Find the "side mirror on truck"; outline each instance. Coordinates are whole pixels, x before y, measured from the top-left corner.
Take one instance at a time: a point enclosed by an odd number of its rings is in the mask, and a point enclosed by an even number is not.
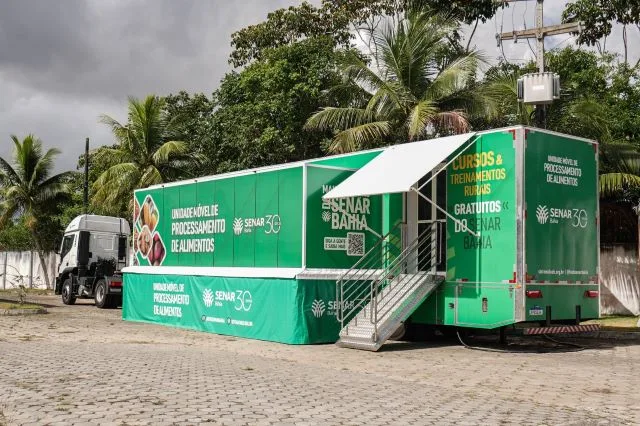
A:
[[[118,260],[121,261],[126,261],[126,250],[127,238],[124,236],[120,236],[118,240]]]

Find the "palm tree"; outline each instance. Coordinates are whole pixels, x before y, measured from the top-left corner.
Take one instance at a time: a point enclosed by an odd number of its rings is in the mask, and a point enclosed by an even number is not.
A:
[[[637,147],[625,141],[616,141],[601,145],[601,173],[599,177],[599,188],[601,197],[616,198],[630,203],[634,212],[637,216],[638,224],[638,235],[640,236],[640,200],[637,195],[640,189],[640,152]],[[638,240],[638,260],[640,263],[640,238]]]
[[[110,127],[118,144],[115,148],[101,148],[101,156],[107,163],[108,169],[99,176],[93,185],[94,194],[91,202],[103,210],[109,211],[109,206],[117,206],[122,199],[132,199],[133,189],[142,188],[176,179],[180,176],[186,174],[185,168],[198,159],[192,155],[188,155],[188,146],[185,142],[177,140],[176,133],[177,123],[176,119],[170,119],[164,108],[164,99],[151,95],[142,101],[129,97],[128,120],[126,126],[106,115],[101,116],[100,121]]]
[[[601,144],[601,173],[599,177],[599,181],[600,195],[604,197],[616,196],[627,190],[640,188],[640,153],[637,147],[626,142],[618,141]],[[640,201],[636,209],[640,216]]]
[[[13,165],[4,159],[0,157],[0,188],[2,212],[0,219],[0,228],[4,228],[17,214],[23,216],[26,224],[32,236],[44,272],[46,285],[51,287],[44,257],[44,248],[41,239],[36,231],[39,222],[44,219],[50,210],[52,203],[59,201],[61,197],[69,195],[70,190],[66,182],[69,172],[52,175],[54,164],[54,157],[61,152],[54,148],[47,150],[44,154],[41,140],[32,135],[26,136],[22,142],[13,134],[11,138],[15,146]]]
[[[533,124],[533,119],[534,107],[531,105],[525,105],[518,100],[517,81],[523,74],[522,70],[497,67],[490,70],[487,74],[483,83],[479,88],[493,105],[494,109],[499,112],[497,115],[503,121],[500,125],[504,126],[517,124],[528,125]]]
[[[487,105],[480,92],[471,90],[470,83],[475,75],[481,56],[477,51],[468,52],[457,50],[450,41],[450,36],[459,25],[455,18],[423,11],[410,13],[393,27],[390,23],[385,30],[370,32],[373,47],[371,66],[356,52],[347,52],[339,67],[344,79],[344,84],[332,89],[329,94],[349,95],[346,106],[329,106],[314,114],[305,124],[308,129],[338,131],[328,149],[333,152],[349,152],[372,146],[430,137],[435,134],[466,132],[469,128],[468,115],[485,109]]]

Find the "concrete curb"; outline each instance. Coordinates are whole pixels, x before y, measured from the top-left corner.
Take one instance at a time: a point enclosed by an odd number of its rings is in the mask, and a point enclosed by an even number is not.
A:
[[[0,310],[0,316],[7,316],[28,315],[45,314],[49,312],[43,307],[36,309],[6,309]]]

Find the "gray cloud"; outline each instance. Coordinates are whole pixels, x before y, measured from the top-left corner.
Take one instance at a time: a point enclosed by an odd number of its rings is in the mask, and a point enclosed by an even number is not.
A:
[[[113,143],[108,130],[97,122],[98,116],[105,113],[124,120],[127,95],[141,97],[151,93],[166,94],[183,90],[211,93],[229,69],[230,37],[232,32],[264,19],[269,11],[297,3],[293,0],[223,0],[205,1],[141,0],[119,1],[93,0],[9,0],[0,3],[0,156],[10,155],[9,134],[16,133],[21,137],[30,132],[37,134],[49,146],[59,146],[63,151],[58,164],[59,169],[74,168],[87,136],[91,137],[93,146]]]
[[[75,168],[78,155],[82,152],[85,137],[91,137],[93,147],[114,142],[107,128],[97,122],[98,115],[106,113],[124,121],[127,95],[142,97],[149,93],[166,94],[180,90],[211,93],[229,68],[227,61],[230,50],[230,36],[232,32],[264,19],[269,11],[300,2],[296,0],[51,0],[5,0],[0,3],[0,156],[10,155],[9,134],[15,133],[21,136],[33,132],[43,139],[46,145],[60,147],[63,151],[58,164],[59,170]],[[523,15],[529,26],[533,25],[534,2],[520,2],[493,20],[479,27],[473,42],[495,61],[502,54],[495,46],[495,26],[506,31],[523,26]],[[505,43],[505,55],[513,62],[532,57],[526,43]],[[546,24],[558,23],[566,0],[549,2],[545,6]],[[637,60],[640,37],[632,30],[630,43],[632,60]],[[607,46],[620,51],[621,38],[617,27]],[[563,41],[565,36],[548,39],[549,48]]]

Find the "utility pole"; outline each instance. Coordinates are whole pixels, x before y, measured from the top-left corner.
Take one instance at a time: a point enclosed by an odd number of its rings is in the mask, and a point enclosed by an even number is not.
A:
[[[88,177],[89,171],[89,139],[87,136],[85,147],[85,152],[84,179],[84,183],[83,204],[84,214],[89,214],[88,207],[88,185],[89,175]]]
[[[581,32],[581,23],[568,23],[544,27],[544,19],[543,6],[544,0],[536,0],[536,24],[535,28],[508,32],[497,34],[498,44],[505,40],[514,40],[515,43],[519,39],[528,39],[535,38],[537,43],[536,54],[536,59],[539,73],[545,73],[544,46],[544,42],[545,36],[551,36],[572,33]],[[544,127],[545,123],[545,105],[541,104],[536,105],[536,121],[538,126]],[[521,1],[532,1],[530,0],[505,0],[500,3],[515,3]]]

